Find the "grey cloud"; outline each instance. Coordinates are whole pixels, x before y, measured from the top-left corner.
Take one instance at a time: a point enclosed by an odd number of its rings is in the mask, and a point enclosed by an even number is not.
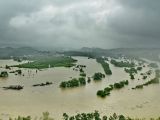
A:
[[[159,13],[160,9],[159,7],[160,3],[159,1],[154,2],[149,0],[143,0],[139,1],[137,0],[133,1],[121,0],[120,4],[122,7],[122,9],[113,15],[109,18],[109,23],[110,27],[120,34],[123,34],[130,37],[131,41],[133,37],[137,38],[138,37],[140,38],[136,40],[144,40],[141,38],[146,38],[146,42],[149,41],[147,38],[151,40],[159,39],[160,37],[160,17]],[[157,42],[159,42],[158,40]]]
[[[1,46],[9,44],[33,46],[58,47],[70,47],[74,48],[79,47],[101,47],[105,48],[126,47],[158,47],[160,35],[160,17],[159,13],[160,9],[160,2],[157,0],[154,1],[148,0],[95,0],[34,0],[0,0],[0,44]]]

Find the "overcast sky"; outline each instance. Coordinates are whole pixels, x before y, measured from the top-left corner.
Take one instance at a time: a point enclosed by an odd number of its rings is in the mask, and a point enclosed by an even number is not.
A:
[[[26,46],[47,47],[51,48],[60,47],[70,48],[91,47],[114,48],[125,47],[159,47],[160,43],[160,0],[0,0],[0,46]]]

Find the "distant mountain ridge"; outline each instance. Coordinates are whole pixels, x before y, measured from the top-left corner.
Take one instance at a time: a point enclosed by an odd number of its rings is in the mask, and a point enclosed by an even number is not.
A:
[[[156,61],[160,61],[160,48],[121,48],[109,49],[95,48],[83,47],[83,48],[75,50],[69,51],[62,51],[64,52],[57,51],[56,54],[64,54],[68,56],[78,56],[95,57],[108,56],[113,57],[117,57],[123,55],[129,56],[132,57],[145,58]],[[23,56],[27,56],[44,55],[51,55],[55,54],[52,50],[51,52],[47,51],[42,51],[35,49],[31,47],[24,47],[16,48],[10,47],[6,47],[4,48],[0,48],[0,59],[8,59],[12,57],[10,56],[16,57]]]
[[[26,55],[26,56],[30,55],[34,55],[43,54],[47,53],[47,51],[40,51],[35,49],[31,47],[26,47],[14,48],[10,47],[6,47],[4,48],[0,48],[0,58],[3,59],[7,59],[11,57],[11,56],[15,57],[22,56]]]
[[[117,57],[123,55],[125,55],[131,57],[146,58],[151,60],[158,61],[160,60],[159,57],[160,59],[160,48],[120,48],[110,49],[94,48],[84,47],[78,50],[72,51],[68,51],[64,53],[71,56],[77,54],[77,56],[81,54],[79,54],[80,52],[83,56],[83,52],[84,53],[90,54],[96,57],[104,56]]]

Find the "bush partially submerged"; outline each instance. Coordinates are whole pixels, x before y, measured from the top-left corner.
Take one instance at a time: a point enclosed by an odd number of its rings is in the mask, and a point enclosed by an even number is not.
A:
[[[120,81],[119,83],[115,83],[114,86],[115,89],[119,89],[125,87],[123,86],[128,85],[129,81],[128,83],[128,80],[124,81]]]
[[[66,120],[131,120],[131,118],[123,116],[124,115],[118,115],[115,113],[112,115],[108,115],[110,116],[104,115],[102,117],[98,111],[96,111],[92,113],[78,113],[75,115],[71,116],[67,115],[69,114],[63,113],[63,119]]]
[[[8,72],[6,71],[2,71],[0,75],[0,77],[8,77]]]
[[[110,95],[110,92],[103,90],[98,90],[97,92],[97,96],[99,96],[103,98],[107,96],[108,95]]]
[[[107,87],[103,89],[105,90],[98,90],[97,92],[97,96],[99,96],[103,98],[107,96],[108,95],[110,95],[110,92],[114,89],[120,89],[124,87],[124,86],[129,84],[128,80],[123,80],[125,81],[121,81],[117,83],[112,84],[114,85],[110,85]]]
[[[23,86],[19,85],[11,85],[7,87],[2,87],[6,90],[10,90],[8,89],[13,90],[19,90],[23,89]]]
[[[104,77],[105,79],[105,75],[99,72],[97,73],[95,73],[93,77],[93,80],[98,81],[98,80],[102,80]]]
[[[52,82],[46,82],[46,83],[34,84],[33,87],[42,86],[47,86],[53,84]]]
[[[79,74],[81,75],[79,76],[86,77],[86,73],[83,72]]]
[[[61,82],[60,87],[63,88],[69,88],[76,87],[84,85],[86,85],[86,81],[84,77],[80,77],[79,79],[74,78],[74,79],[67,81],[65,81]]]

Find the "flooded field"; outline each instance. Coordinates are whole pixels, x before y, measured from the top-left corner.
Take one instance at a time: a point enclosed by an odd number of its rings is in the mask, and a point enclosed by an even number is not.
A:
[[[21,69],[24,76],[20,75],[9,74],[9,77],[4,79],[0,78],[0,118],[6,118],[10,116],[14,117],[20,115],[28,116],[26,115],[36,116],[40,116],[43,112],[47,111],[56,119],[60,119],[63,113],[74,114],[78,112],[91,112],[95,110],[99,110],[103,114],[111,114],[115,113],[122,114],[132,117],[143,117],[147,118],[154,117],[158,117],[160,114],[160,107],[159,103],[160,99],[160,84],[150,85],[142,89],[136,90],[132,90],[131,88],[143,83],[155,77],[154,73],[149,77],[145,80],[142,80],[142,76],[140,76],[140,73],[150,70],[150,68],[146,67],[140,72],[135,76],[135,80],[131,80],[128,74],[124,72],[123,68],[114,67],[111,63],[110,66],[113,74],[110,76],[106,76],[106,78],[99,82],[95,82],[93,81],[85,86],[76,88],[67,89],[63,90],[64,89],[59,88],[59,84],[63,81],[70,80],[72,76],[74,78],[79,78],[79,72],[72,69],[74,68],[66,68],[62,67],[45,69],[36,73],[36,70],[32,69]],[[95,59],[88,59],[84,57],[74,57],[78,60],[77,64],[87,65],[85,72],[89,78],[96,72],[100,72],[104,73],[103,69],[100,64],[97,63]],[[97,97],[96,94],[97,90],[102,89],[108,85],[123,80],[129,80],[129,85],[119,90],[113,90],[110,96],[109,96],[104,99]],[[10,85],[20,85],[24,86],[24,89],[20,91],[8,90],[4,90],[2,87]],[[33,84],[41,83],[46,81],[53,82],[53,85],[42,87],[32,87]],[[4,67],[5,65],[20,64],[11,60],[0,60],[0,66]],[[0,71],[5,69],[4,68],[0,68]],[[17,69],[16,67],[12,69]]]

